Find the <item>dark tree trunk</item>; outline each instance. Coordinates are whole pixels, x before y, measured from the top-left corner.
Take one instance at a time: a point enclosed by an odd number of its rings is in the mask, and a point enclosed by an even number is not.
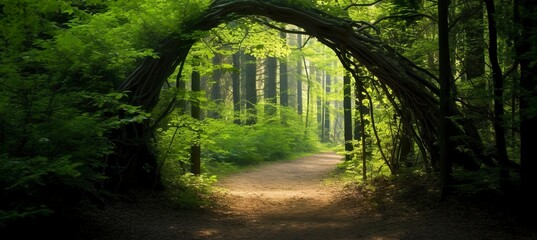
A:
[[[360,140],[362,147],[361,155],[362,163],[362,176],[363,180],[367,180],[367,147],[366,140],[367,136],[365,130],[366,123],[364,117],[369,111],[367,107],[363,105],[364,97],[365,99],[363,84],[362,79],[358,78],[355,78],[355,110],[357,117],[355,119],[354,140]]]
[[[444,199],[449,195],[449,186],[452,164],[449,154],[450,146],[450,140],[449,121],[450,113],[449,109],[451,100],[450,92],[451,82],[451,71],[449,49],[449,27],[448,20],[449,0],[438,0],[438,21],[439,43],[439,70],[440,92],[440,108],[439,117],[440,121],[438,138],[439,142],[440,156],[440,174],[441,198]]]
[[[344,118],[344,131],[345,149],[346,153],[345,158],[347,161],[352,159],[352,155],[351,152],[353,151],[352,136],[353,138],[352,125],[352,120],[351,97],[351,81],[350,75],[346,74],[343,79],[344,89],[343,94],[344,94],[343,98]]]
[[[245,74],[245,87],[246,111],[247,117],[246,124],[251,125],[256,123],[257,112],[256,108],[257,100],[257,95],[256,66],[256,59],[253,55],[245,54],[245,62],[244,64],[246,69]]]
[[[398,162],[408,162],[408,159],[410,155],[412,155],[413,150],[412,145],[411,136],[411,132],[405,129],[407,129],[404,125],[403,128],[403,132],[400,137],[400,148],[398,156]]]
[[[498,56],[497,30],[495,16],[496,18],[494,0],[485,0],[487,11],[489,34],[489,58],[492,70],[492,77],[494,84],[494,119],[493,124],[495,131],[496,148],[498,160],[502,168],[506,166],[509,161],[506,148],[505,130],[504,123],[504,108],[503,91],[504,85],[502,71],[499,64]],[[507,176],[503,176],[508,173],[503,169],[502,174],[502,178],[507,178]]]
[[[265,89],[265,114],[268,116],[272,116],[276,114],[277,94],[276,80],[277,78],[277,59],[274,57],[269,57],[266,61],[266,72],[267,77],[264,85]]]
[[[232,81],[232,90],[234,119],[234,123],[237,124],[241,124],[240,116],[241,106],[241,87],[240,82],[241,84],[240,77],[241,68],[240,65],[240,52],[236,52],[238,53],[233,54],[232,59],[233,63],[233,71],[231,75]]]
[[[483,100],[488,94],[488,88],[487,83],[484,78],[485,76],[485,35],[483,19],[484,19],[483,4],[482,0],[466,0],[462,9],[461,15],[462,23],[462,29],[464,33],[464,55],[463,64],[465,76],[464,77],[471,85],[475,90],[470,92],[467,100],[471,107],[468,112],[468,116],[473,119],[476,124],[483,128],[487,127],[488,116],[490,107],[488,102]]]
[[[483,21],[483,5],[481,0],[467,0],[465,6],[463,6],[462,13],[463,22],[462,27],[465,34],[464,43],[465,50],[464,53],[464,60],[463,64],[466,77],[467,80],[472,80],[484,76],[485,72],[484,32]],[[485,87],[484,81],[478,79],[475,83],[477,87]]]
[[[534,45],[534,41],[537,37],[537,1],[531,0],[515,0],[515,11],[519,11],[519,25],[521,28],[521,34],[518,39],[516,46],[517,50],[517,57],[520,63],[520,69],[521,73],[520,84],[521,89],[520,96],[520,138],[521,144],[520,149],[522,197],[523,205],[522,213],[526,220],[535,223],[535,214],[537,214],[537,196],[534,192],[537,181],[537,152],[535,149],[534,139],[537,135],[537,114],[535,114],[536,106],[531,104],[535,102],[537,95],[537,66]]]
[[[150,140],[141,137],[150,135],[149,123],[133,123],[125,126],[118,130],[116,136],[120,136],[120,140],[116,145],[116,152],[107,158],[105,173],[108,178],[105,181],[104,187],[115,192],[125,192],[133,188],[141,187],[144,188],[151,188],[156,186],[160,186],[160,175],[157,170],[158,166],[156,157],[150,147]]]
[[[200,74],[197,70],[192,72],[192,77],[191,82],[192,80],[191,89],[194,96],[191,102],[191,117],[199,121],[201,118],[199,96],[201,89],[201,83]],[[201,173],[201,160],[200,162],[201,154],[201,150],[199,141],[200,137],[199,132],[196,132],[196,141],[191,147],[191,154],[190,158],[191,162],[191,173],[198,175]]]

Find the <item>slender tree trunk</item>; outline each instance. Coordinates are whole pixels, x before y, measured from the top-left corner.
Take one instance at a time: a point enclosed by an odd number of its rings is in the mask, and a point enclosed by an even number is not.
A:
[[[449,50],[449,27],[448,20],[449,0],[438,0],[438,22],[439,44],[439,70],[440,92],[440,116],[439,133],[440,163],[440,174],[441,196],[443,200],[449,195],[448,187],[450,180],[451,170],[452,164],[449,155],[450,144],[449,123],[449,109],[451,98],[451,94],[450,90],[451,86],[451,70]]]
[[[256,59],[253,55],[247,54],[245,56],[246,73],[245,71],[246,82],[245,80],[246,94],[246,105],[247,117],[246,124],[251,125],[256,123],[257,112],[256,107],[257,101],[257,97],[256,64]]]
[[[323,132],[324,134],[323,128],[324,124],[323,123],[323,111],[324,109],[322,103],[322,99],[324,92],[325,91],[321,91],[321,93],[317,93],[316,96],[316,106],[317,112],[316,110],[317,116],[318,136],[320,136],[321,140],[323,139]],[[318,69],[316,72],[316,78],[317,84],[323,88],[324,88],[324,83],[322,75],[322,71]]]
[[[201,120],[199,101],[199,94],[201,90],[201,84],[200,73],[196,70],[192,72],[192,80],[191,89],[195,97],[191,103],[191,117],[199,121]],[[191,162],[191,172],[196,175],[199,175],[201,172],[201,156],[200,137],[199,132],[196,132],[196,141],[191,147],[191,154],[190,158]]]
[[[213,66],[214,68],[212,76],[211,91],[211,100],[212,100],[216,103],[217,107],[216,110],[210,110],[208,114],[209,117],[214,118],[221,118],[219,110],[218,112],[219,107],[218,106],[222,103],[221,84],[222,71],[221,68],[222,60],[223,56],[220,54],[215,54],[215,55],[212,60]]]
[[[498,59],[498,54],[497,31],[495,16],[496,15],[495,10],[494,0],[485,0],[487,10],[487,14],[489,30],[489,58],[492,70],[492,77],[494,84],[494,119],[493,124],[495,131],[496,149],[499,162],[501,166],[505,167],[509,161],[506,148],[505,130],[504,123],[504,109],[503,90],[504,86],[502,70],[501,70]],[[502,169],[502,178],[507,178],[507,173],[506,169]]]
[[[301,81],[302,75],[302,60],[298,60],[300,61],[297,61],[297,71],[296,69],[297,77],[297,104],[297,113],[300,115],[304,114],[303,113],[303,108],[302,79]],[[297,46],[300,48],[302,45],[302,36],[301,34],[297,34]]]
[[[307,132],[309,127],[310,107],[311,89],[311,72],[313,71],[308,71],[308,67],[306,63],[306,60],[304,56],[302,56],[303,63],[307,81],[307,91],[306,108],[305,127],[305,137],[307,136]],[[311,63],[310,66],[311,68]]]
[[[277,59],[274,57],[269,57],[266,61],[266,67],[267,77],[265,83],[265,114],[268,116],[272,116],[276,114],[277,94],[276,80],[277,76]]]
[[[328,74],[326,74],[325,83],[326,84],[325,89],[325,94],[324,115],[324,128],[323,141],[328,142],[330,138],[330,106],[329,95],[331,91],[331,76]]]
[[[238,53],[233,54],[232,58],[233,64],[233,71],[231,75],[232,81],[233,100],[234,118],[234,123],[237,124],[241,124],[240,116],[241,106],[241,89],[240,82],[241,84],[240,77],[240,56],[240,52],[236,52]]]
[[[343,92],[344,94],[343,98],[344,118],[344,131],[345,149],[346,153],[345,158],[348,161],[352,159],[352,155],[351,152],[353,151],[352,136],[352,120],[351,97],[351,79],[349,75],[350,74],[346,74],[343,79],[344,88]]]
[[[359,79],[355,79],[355,111],[359,117],[355,119],[354,139],[361,140],[362,149],[361,153],[362,165],[362,177],[364,181],[367,180],[367,145],[365,127],[366,123],[364,117],[365,113],[369,109],[363,105],[363,101],[365,97],[364,93],[363,82]]]
[[[280,60],[280,105],[283,106],[287,106],[289,105],[288,96],[288,69],[287,62],[285,59],[281,59],[283,60]],[[286,39],[286,33],[282,32],[281,31],[280,36],[281,38]]]

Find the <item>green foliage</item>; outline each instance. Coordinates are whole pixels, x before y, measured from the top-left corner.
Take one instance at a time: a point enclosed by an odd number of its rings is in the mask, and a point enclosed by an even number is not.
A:
[[[57,159],[49,159],[44,157],[22,158],[8,158],[4,155],[0,160],[2,163],[0,166],[0,186],[3,186],[0,214],[0,223],[5,223],[26,218],[33,218],[41,216],[47,216],[67,206],[63,204],[75,204],[72,202],[66,201],[65,197],[71,198],[79,198],[78,189],[91,190],[94,181],[99,180],[98,174],[91,177],[81,175],[89,169],[84,169],[83,163],[71,160],[68,156],[63,156]],[[64,196],[64,194],[69,194],[69,196]]]
[[[197,132],[200,128],[200,123],[188,116],[177,113],[171,116],[166,128],[160,128],[156,131],[158,138],[156,142],[157,146],[156,146],[159,157],[159,160],[165,164],[169,161],[179,165],[184,166],[183,173],[187,172],[187,167],[190,163],[189,161],[190,157],[189,152],[191,146],[195,143],[199,142]]]
[[[223,24],[211,31],[212,35],[202,41],[207,46],[202,46],[202,44],[198,44],[193,48],[196,50],[204,48],[213,52],[218,51],[228,55],[230,55],[240,49],[244,49],[246,53],[251,54],[257,58],[265,58],[270,56],[274,57],[283,58],[290,54],[290,47],[286,44],[285,39],[280,38],[279,31],[273,29],[261,24],[257,23],[250,18],[243,18],[228,24]],[[234,49],[230,53],[229,47],[221,48],[222,45],[231,45]],[[193,54],[197,56],[200,54]]]
[[[163,161],[170,161],[184,167],[182,173],[188,172],[190,146],[198,141],[196,137],[200,131],[203,162],[207,165],[218,163],[244,166],[272,160],[282,159],[298,152],[310,152],[316,149],[317,138],[312,132],[304,136],[304,129],[299,122],[298,116],[290,110],[286,109],[283,114],[288,115],[286,124],[282,124],[278,119],[262,119],[254,126],[242,125],[237,125],[225,120],[207,119],[202,122],[197,122],[188,116],[177,114],[172,116],[167,129],[158,129],[158,151]]]
[[[191,0],[181,1],[165,0],[159,1],[137,0],[119,0],[111,3],[109,14],[112,14],[119,21],[123,23],[122,26],[123,31],[129,34],[127,38],[130,42],[136,43],[143,47],[154,49],[167,37],[180,34],[183,29],[188,28],[190,23],[196,20],[207,8],[212,1],[206,0]]]
[[[478,171],[464,171],[460,169],[455,169],[453,173],[453,181],[452,186],[454,194],[460,197],[470,200],[478,200],[487,199],[487,201],[493,198],[495,199],[500,197],[506,193],[506,191],[514,191],[521,186],[518,185],[520,181],[518,172],[511,169],[505,169],[506,172],[504,177],[501,176],[501,171],[500,167],[484,167]]]
[[[163,182],[167,188],[166,194],[168,199],[173,206],[189,209],[207,206],[212,204],[211,197],[213,192],[212,185],[217,181],[214,175],[210,176],[203,174],[198,176],[188,173],[181,174],[178,165],[173,166],[168,164],[164,167],[163,176]]]
[[[107,7],[100,1],[2,1],[0,41],[4,43],[0,48],[0,163],[0,228],[16,222],[21,223],[30,218],[38,218],[55,214],[67,214],[92,199],[98,198],[101,193],[97,186],[103,179],[104,157],[113,152],[114,146],[108,138],[112,131],[128,123],[143,121],[149,116],[136,107],[125,104],[126,94],[113,92],[113,85],[131,68],[135,58],[150,55],[148,51],[133,47],[116,27],[121,25],[111,14],[101,13]]]
[[[202,168],[210,174],[224,174],[236,171],[241,167],[255,165],[265,161],[284,159],[295,155],[301,152],[311,152],[316,150],[318,140],[313,132],[304,135],[304,129],[301,125],[298,115],[291,109],[281,109],[281,114],[286,114],[286,123],[282,124],[279,118],[263,118],[255,125],[238,125],[224,119],[207,119],[200,122],[182,114],[178,111],[172,114],[166,127],[157,130],[158,139],[156,142],[157,154],[162,165],[162,172],[163,182],[167,189],[167,197],[173,204],[183,208],[193,208],[210,204],[211,186],[216,180],[216,176],[208,175],[194,176],[189,173],[190,165],[190,147],[194,144],[201,143],[202,153]]]
[[[217,120],[208,120],[208,124],[204,134],[206,136],[204,156],[206,160],[213,161],[226,162],[238,165],[249,165],[258,163],[264,161],[283,159],[294,153],[301,152],[310,152],[315,150],[317,139],[312,133],[304,135],[304,128],[301,126],[296,114],[289,109],[282,109],[283,114],[287,114],[288,118],[286,124],[282,124],[279,119],[263,118],[256,125],[250,126],[236,125],[225,121]]]
[[[206,150],[202,152],[204,159],[219,162],[228,162],[237,165],[249,165],[258,163],[263,160],[263,156],[259,153],[254,140],[259,136],[253,126],[245,126],[233,124],[224,121],[214,120],[209,120],[208,128],[204,131],[207,134],[205,139],[206,143],[204,146]]]
[[[108,139],[114,130],[126,124],[146,121],[151,115],[134,106],[126,104],[127,94],[113,91],[143,57],[158,58],[155,50],[169,37],[195,37],[203,40],[193,46],[183,73],[184,77],[196,70],[206,77],[216,69],[223,69],[224,75],[236,70],[229,63],[213,67],[211,59],[217,54],[227,57],[241,49],[261,60],[269,56],[288,61],[290,83],[295,84],[299,80],[309,87],[311,101],[335,102],[341,99],[341,85],[335,79],[343,75],[342,68],[335,64],[338,60],[329,48],[311,38],[305,48],[297,50],[287,44],[295,39],[282,39],[278,31],[256,22],[266,19],[251,17],[236,20],[204,33],[187,31],[213,1],[175,0],[74,0],[0,0],[0,146],[0,224],[59,213],[100,194],[96,187],[103,179],[104,157],[114,152],[114,144]],[[224,106],[217,106],[205,97],[206,92],[194,93],[169,88],[162,91],[163,98],[186,100],[221,110],[222,119],[195,120],[177,110],[162,121],[166,124],[157,129],[155,147],[159,156],[164,183],[169,189],[170,199],[183,208],[204,205],[215,179],[206,175],[194,176],[188,173],[190,162],[189,150],[194,143],[202,146],[204,169],[214,172],[235,170],[240,167],[288,157],[293,153],[314,151],[317,147],[315,115],[323,110],[311,105],[308,126],[304,128],[305,120],[290,108],[280,108],[274,116],[263,116],[263,104],[258,104],[258,123],[251,126],[231,124],[234,114]],[[288,0],[273,0],[272,3],[288,7],[316,9],[344,18],[376,25],[366,31],[381,38],[396,50],[426,69],[436,69],[437,60],[436,5],[429,1],[407,0],[381,1],[371,6],[342,9],[349,4],[369,1]],[[400,163],[396,155],[401,128],[398,109],[370,82],[365,85],[372,98],[372,115],[365,114],[366,121],[375,121],[379,139],[374,138],[371,123],[367,127],[367,168],[371,177],[388,175],[387,160],[398,168]],[[465,113],[462,117],[479,124],[479,132],[487,150],[493,151],[494,136],[487,115],[493,101],[489,82],[490,73],[468,81],[456,81],[458,102],[484,109],[480,114]],[[505,96],[506,102],[505,110],[511,115],[504,123],[510,130],[510,156],[517,162],[519,153],[518,130],[519,118],[535,116],[537,108],[532,107],[526,112],[518,112],[518,96],[529,94],[518,89],[518,69],[514,69],[512,76],[506,76]],[[514,37],[518,31],[512,23],[512,5],[499,2],[498,12],[500,65],[506,70],[514,63]],[[495,169],[488,169],[475,173],[455,172],[455,176],[467,182],[457,185],[457,190],[472,194],[488,189],[499,190]],[[355,158],[341,166],[349,173],[361,177],[361,141],[355,143]],[[304,57],[306,66],[315,66],[316,74],[308,79],[292,70]],[[450,41],[456,44],[464,42],[464,36],[458,33],[460,21],[453,21]],[[333,78],[331,94],[326,94],[319,79],[327,75]],[[453,57],[454,73],[464,77],[463,59]],[[458,20],[462,5],[452,6],[452,20]],[[464,55],[463,43],[450,50],[454,56]],[[328,111],[332,118],[341,111],[332,104]],[[534,57],[536,50],[533,44],[528,54]],[[154,113],[162,113],[166,107],[158,106]],[[387,159],[380,154],[380,148],[385,151]],[[177,83],[173,77],[170,86]]]

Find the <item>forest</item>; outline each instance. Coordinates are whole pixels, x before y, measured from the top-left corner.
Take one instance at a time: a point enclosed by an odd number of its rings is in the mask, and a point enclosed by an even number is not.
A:
[[[332,163],[343,200],[353,202],[375,192],[386,202],[391,192],[406,193],[412,202],[420,202],[428,196],[434,204],[446,203],[465,209],[479,208],[496,217],[510,219],[512,224],[536,228],[537,202],[537,153],[532,150],[532,138],[537,135],[537,16],[537,1],[528,0],[144,0],[0,0],[0,239],[35,234],[42,237],[43,231],[27,232],[27,229],[52,229],[60,225],[69,240],[77,233],[68,232],[66,223],[75,225],[87,216],[118,204],[127,204],[147,199],[153,204],[170,206],[186,216],[201,216],[200,209],[219,209],[218,182],[233,189],[233,177],[262,167],[312,159],[309,165],[276,170],[282,173],[320,167],[337,152],[339,161]],[[284,186],[303,180],[278,176]],[[272,172],[263,172],[254,177],[269,181]],[[103,236],[73,239],[108,239]],[[178,234],[178,239],[191,239]],[[193,239],[206,238],[188,235]]]

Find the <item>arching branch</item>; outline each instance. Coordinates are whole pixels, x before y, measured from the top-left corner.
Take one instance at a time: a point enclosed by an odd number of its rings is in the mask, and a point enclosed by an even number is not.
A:
[[[393,96],[399,100],[400,104],[411,110],[424,148],[428,151],[434,162],[437,157],[436,148],[439,118],[436,113],[439,112],[437,79],[434,75],[416,65],[395,51],[376,36],[371,35],[366,31],[369,27],[362,28],[355,22],[328,14],[316,9],[294,4],[290,1],[229,0],[215,0],[209,8],[203,13],[201,17],[187,24],[188,28],[167,38],[156,51],[158,58],[146,57],[141,63],[121,85],[120,90],[131,92],[131,103],[140,106],[149,111],[153,109],[158,101],[161,88],[166,80],[174,71],[177,66],[184,63],[191,47],[198,40],[195,33],[208,31],[223,23],[249,16],[257,16],[266,17],[274,21],[292,24],[305,30],[304,31],[284,30],[292,33],[307,34],[316,38],[335,52],[345,68],[356,78],[360,67],[364,66],[378,79],[379,83],[390,89]],[[459,134],[467,134],[463,131],[473,132],[472,128],[461,122],[452,121],[452,124],[458,124]],[[453,103],[451,111],[456,113],[459,109]],[[283,29],[268,23],[272,27],[279,30]],[[369,5],[380,2],[379,0]]]
[[[282,32],[294,34],[302,34],[306,35],[308,33],[304,31],[291,30],[280,27],[279,27],[269,22],[269,21],[257,19],[254,19],[255,22],[262,24],[274,29],[278,30]]]

